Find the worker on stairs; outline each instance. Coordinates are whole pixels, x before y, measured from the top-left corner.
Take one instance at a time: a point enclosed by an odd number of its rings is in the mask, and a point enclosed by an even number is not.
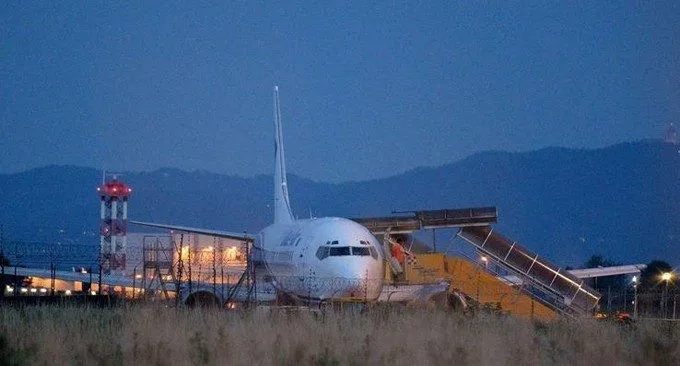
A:
[[[402,245],[403,239],[399,238],[396,242],[391,242],[391,253],[392,257],[396,259],[401,266],[401,268],[405,268],[405,256],[404,249]],[[405,274],[402,270],[402,272],[394,276],[394,282],[400,282],[405,280]]]

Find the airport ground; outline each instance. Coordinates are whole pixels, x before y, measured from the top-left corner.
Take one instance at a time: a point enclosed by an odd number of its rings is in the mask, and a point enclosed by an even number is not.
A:
[[[0,308],[0,364],[28,364],[115,365],[131,364],[188,365],[313,364],[317,365],[360,364],[421,365],[425,364],[488,365],[604,365],[680,365],[680,323],[647,320],[625,325],[588,319],[563,319],[547,323],[490,314],[466,315],[428,308],[388,307],[359,311],[355,309],[334,310],[323,313],[306,310],[269,311],[262,308],[250,312],[165,307],[158,304],[101,308],[82,306],[29,306]]]

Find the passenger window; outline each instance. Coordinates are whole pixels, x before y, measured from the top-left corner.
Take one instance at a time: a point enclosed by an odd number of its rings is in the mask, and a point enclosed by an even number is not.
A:
[[[329,256],[329,247],[328,247],[323,246],[318,248],[316,255],[319,260],[322,260]]]
[[[330,256],[349,256],[350,254],[350,247],[330,247]]]

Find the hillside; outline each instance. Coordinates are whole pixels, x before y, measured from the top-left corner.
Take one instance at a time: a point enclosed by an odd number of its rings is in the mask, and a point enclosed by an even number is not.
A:
[[[294,212],[302,217],[331,215],[344,216],[383,215],[393,210],[409,210],[494,205],[499,209],[498,230],[551,259],[565,265],[580,266],[591,254],[601,254],[615,261],[643,263],[654,257],[680,264],[680,212],[680,156],[676,147],[657,141],[641,141],[592,150],[549,148],[526,153],[484,152],[445,166],[418,169],[385,179],[335,184],[313,182],[293,175],[288,178]],[[269,222],[271,217],[271,176],[244,178],[200,171],[188,172],[169,168],[150,172],[124,173],[122,178],[134,188],[130,204],[130,216],[135,219],[238,231],[255,232]],[[0,206],[0,219],[9,237],[27,240],[58,240],[65,237],[91,241],[96,247],[99,209],[95,188],[101,179],[101,172],[95,169],[70,166],[51,166],[14,174],[0,175],[0,191],[4,194]]]

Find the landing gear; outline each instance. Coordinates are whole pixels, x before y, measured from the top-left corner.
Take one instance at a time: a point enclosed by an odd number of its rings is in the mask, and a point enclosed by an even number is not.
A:
[[[219,307],[219,300],[216,295],[210,292],[206,291],[198,291],[189,295],[185,303],[189,308],[215,308]]]

